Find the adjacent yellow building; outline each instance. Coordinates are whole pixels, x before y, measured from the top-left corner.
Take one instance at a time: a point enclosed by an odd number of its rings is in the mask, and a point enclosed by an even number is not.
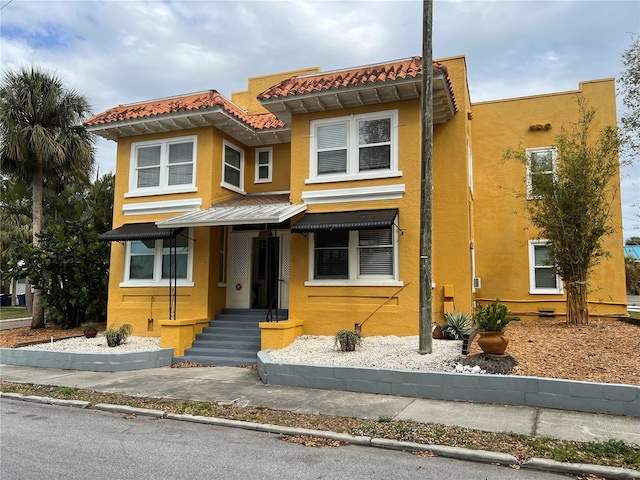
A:
[[[324,73],[313,68],[248,79],[248,88],[226,100],[216,90],[114,107],[85,122],[90,131],[118,143],[113,230],[102,237],[112,243],[108,313],[109,322],[132,323],[135,335],[161,336],[162,346],[174,347],[177,358],[190,349],[202,355],[207,343],[193,338],[207,337],[209,324],[225,327],[228,315],[259,314],[262,348],[283,347],[300,334],[333,335],[339,329],[361,328],[365,336],[418,334],[421,159],[421,58],[414,58]],[[582,95],[597,112],[601,126],[616,124],[614,79],[583,82],[576,91],[477,103],[471,103],[464,56],[434,61],[433,236],[433,320],[442,321],[445,311],[472,311],[475,302],[499,298],[520,316],[562,315],[565,311],[562,281],[544,261],[546,245],[528,225],[516,194],[529,188],[526,166],[501,160],[506,148],[521,148],[542,159],[555,159],[554,137],[561,125],[576,119],[575,96]],[[611,256],[598,266],[591,278],[590,313],[594,315],[626,315],[620,198],[614,200],[614,223],[618,233],[607,240]],[[243,343],[239,333],[223,332],[225,346]]]

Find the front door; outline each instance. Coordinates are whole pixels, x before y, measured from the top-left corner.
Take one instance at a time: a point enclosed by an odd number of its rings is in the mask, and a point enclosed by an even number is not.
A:
[[[229,258],[227,276],[227,287],[226,304],[228,308],[288,308],[289,276],[289,255],[290,235],[288,231],[272,236],[261,236],[259,231],[241,231],[229,233]]]

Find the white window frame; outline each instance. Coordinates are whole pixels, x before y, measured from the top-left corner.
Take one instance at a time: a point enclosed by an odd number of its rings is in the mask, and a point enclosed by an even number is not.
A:
[[[305,282],[305,286],[403,286],[403,282],[399,280],[399,239],[398,230],[395,225],[397,221],[394,221],[394,225],[390,226],[392,233],[393,261],[393,276],[359,275],[359,231],[355,230],[349,231],[348,255],[349,259],[348,271],[349,278],[345,279],[315,279],[315,231],[309,235],[309,254],[308,265],[309,279]]]
[[[257,148],[255,152],[255,178],[254,183],[268,183],[272,182],[273,162],[273,147],[266,147],[264,148]],[[264,152],[268,153],[268,162],[266,165],[260,165],[259,161],[260,153],[264,153]],[[268,174],[267,178],[259,178],[260,166],[266,166],[268,169]]]
[[[131,242],[127,241],[125,245],[124,281],[120,283],[119,287],[169,287],[169,278],[162,279],[163,238],[155,240],[154,263],[154,270],[153,279],[130,279]],[[194,285],[192,278],[193,270],[194,244],[193,240],[192,229],[187,229],[177,235],[187,235],[188,241],[187,277],[182,279],[176,279],[176,285],[189,287]]]
[[[222,152],[222,159],[221,163],[222,167],[221,180],[221,186],[237,193],[243,194],[247,193],[244,190],[244,163],[245,151],[241,148],[234,144],[223,139]],[[236,186],[225,181],[225,153],[226,147],[232,148],[240,153],[240,187]]]
[[[550,242],[546,240],[529,240],[528,244],[529,262],[530,294],[563,294],[563,283],[561,277],[558,275],[555,276],[556,280],[556,288],[540,288],[536,286],[535,273],[536,269],[545,268],[553,269],[553,266],[537,266],[535,263],[535,246],[548,246]]]
[[[134,142],[131,145],[130,158],[129,191],[124,196],[124,198],[179,193],[196,192],[197,140],[197,136],[185,136],[183,137],[177,137],[139,142]],[[193,142],[192,177],[192,182],[189,184],[173,185],[168,185],[169,173],[169,166],[168,159],[169,145],[179,143],[186,143]],[[138,175],[137,160],[137,152],[139,148],[151,147],[154,146],[159,146],[161,150],[160,153],[160,177],[158,186],[142,187],[137,186]]]
[[[309,168],[309,178],[305,180],[305,184],[334,182],[382,178],[399,177],[403,174],[398,169],[398,110],[393,110],[355,115],[316,120],[310,121],[310,145]],[[390,169],[359,171],[359,139],[358,122],[383,119],[390,119]],[[337,124],[347,124],[347,159],[346,172],[333,174],[318,174],[317,167],[317,134],[318,128]]]
[[[533,191],[531,163],[531,154],[537,153],[552,152],[552,171],[542,172],[537,173],[546,173],[554,176],[555,177],[557,173],[557,148],[553,146],[529,148],[525,150],[526,156],[526,165],[527,199],[531,199],[540,198],[534,194]]]

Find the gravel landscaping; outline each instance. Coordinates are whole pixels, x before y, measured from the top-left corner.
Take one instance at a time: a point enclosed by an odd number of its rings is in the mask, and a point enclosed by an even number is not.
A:
[[[379,368],[449,372],[456,370],[456,365],[461,359],[462,341],[440,340],[433,340],[433,349],[432,354],[422,355],[418,353],[419,337],[415,336],[402,337],[392,336],[380,336],[366,337],[362,345],[353,352],[342,352],[336,347],[332,336],[319,336],[301,335],[292,344],[282,349],[268,351],[269,358],[275,362],[343,366],[355,366]]]
[[[27,350],[41,350],[63,352],[90,353],[124,353],[154,351],[160,349],[160,339],[156,337],[128,337],[126,342],[116,347],[109,347],[105,338],[99,334],[94,338],[79,337],[27,346],[21,348]]]

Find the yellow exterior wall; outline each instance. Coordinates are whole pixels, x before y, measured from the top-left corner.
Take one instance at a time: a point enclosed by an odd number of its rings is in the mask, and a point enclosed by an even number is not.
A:
[[[482,287],[478,292],[478,299],[502,299],[516,314],[537,313],[538,309],[555,309],[556,313],[566,313],[566,295],[529,295],[529,273],[528,240],[536,238],[537,232],[530,227],[522,207],[523,199],[517,197],[515,192],[524,193],[526,188],[526,167],[516,161],[502,161],[501,157],[507,148],[525,148],[551,146],[562,125],[567,125],[577,119],[576,95],[582,95],[590,106],[597,109],[596,120],[599,128],[608,125],[616,125],[615,86],[613,79],[580,83],[580,90],[553,94],[474,104],[472,125],[475,186],[475,223],[477,262],[477,276],[482,277]],[[626,314],[626,301],[624,279],[622,224],[620,198],[616,196],[612,208],[615,234],[605,239],[604,244],[611,256],[596,267],[591,277],[590,311],[591,315]],[[551,123],[551,130],[530,131],[528,125]]]
[[[248,89],[245,91],[231,93],[231,101],[238,106],[244,109],[249,115],[259,114],[268,112],[260,103],[257,99],[258,95],[269,88],[282,81],[290,78],[294,76],[299,76],[317,73],[321,71],[320,67],[307,68],[253,77],[248,78]]]
[[[404,283],[404,288],[393,286],[303,286],[309,278],[308,268],[309,244],[308,235],[294,234],[291,239],[291,266],[289,319],[304,320],[303,333],[315,335],[333,335],[338,329],[351,328],[366,320],[362,328],[363,335],[414,335],[418,334],[421,152],[421,109],[419,99],[370,106],[296,116],[292,119],[291,166],[291,197],[293,202],[302,203],[302,191],[368,187],[398,184],[405,184],[405,193],[401,199],[380,201],[309,205],[306,213],[391,208],[399,208],[399,227],[404,231],[399,237],[399,280]],[[455,285],[455,302],[456,309],[471,312],[470,224],[466,142],[467,120],[468,97],[464,59],[458,57],[446,61],[460,111],[447,124],[435,126],[434,169],[434,272],[433,309],[437,318],[443,319],[444,307],[443,288],[445,284]],[[398,109],[398,154],[401,177],[316,184],[304,184],[309,175],[309,149],[310,121],[317,119],[382,111]]]

